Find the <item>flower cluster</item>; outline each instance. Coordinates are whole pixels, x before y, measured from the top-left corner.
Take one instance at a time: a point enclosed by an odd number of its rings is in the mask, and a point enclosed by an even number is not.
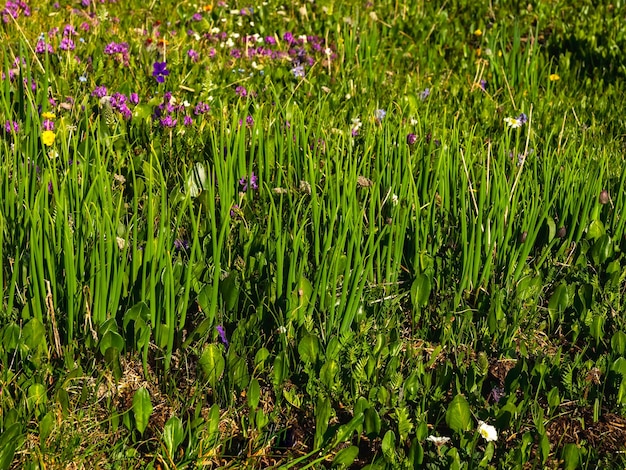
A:
[[[522,113],[517,117],[515,118],[509,117],[505,118],[504,121],[510,128],[518,128],[524,125],[528,120],[526,114]]]
[[[152,75],[158,83],[162,83],[165,81],[165,77],[169,75],[169,70],[167,70],[167,66],[166,62],[155,62],[153,65],[153,70]]]
[[[129,47],[128,43],[124,42],[120,43],[112,42],[105,46],[104,50],[104,54],[111,56],[119,63],[125,66],[129,66]]]
[[[30,16],[31,12],[30,8],[26,2],[19,0],[15,1],[9,0],[5,3],[5,6],[1,13],[3,22],[8,23],[15,19],[17,19],[22,12],[26,16]]]
[[[257,190],[258,188],[258,179],[257,174],[256,176],[254,172],[252,172],[250,177],[248,180],[247,176],[242,177],[239,181],[239,185],[241,186],[241,190],[242,192],[246,192],[249,188],[253,190]]]

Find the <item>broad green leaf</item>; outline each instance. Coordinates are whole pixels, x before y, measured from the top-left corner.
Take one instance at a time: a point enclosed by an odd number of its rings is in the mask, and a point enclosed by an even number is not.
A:
[[[298,352],[302,360],[306,363],[314,363],[317,359],[319,352],[319,342],[316,336],[309,334],[305,334],[300,341],[298,345]]]
[[[185,434],[182,422],[180,418],[176,416],[172,416],[165,424],[163,431],[163,438],[168,454],[172,460],[174,459],[175,453],[178,448],[183,441],[185,436]]]
[[[363,425],[364,417],[363,413],[358,413],[347,423],[339,427],[335,436],[334,441],[334,446],[335,446],[350,439],[359,426]]]
[[[396,438],[395,434],[392,430],[388,430],[385,434],[382,441],[381,448],[386,461],[390,463],[394,463],[396,459],[395,457],[396,451]]]
[[[335,360],[331,359],[325,362],[320,371],[320,380],[326,387],[330,388],[334,388],[339,383],[336,383],[335,379],[340,369],[339,363]]]
[[[446,423],[450,429],[456,432],[461,432],[469,430],[471,426],[471,414],[469,405],[466,398],[463,395],[459,394],[452,400],[448,406],[445,417]]]
[[[607,233],[596,240],[592,247],[591,253],[594,263],[597,265],[603,264],[606,261],[613,255],[613,244],[611,238]]]
[[[255,353],[254,362],[255,368],[263,368],[265,364],[265,362],[270,355],[270,352],[265,348],[263,347],[258,350],[256,354]]]
[[[40,445],[44,448],[47,439],[49,436],[54,426],[55,422],[55,413],[51,411],[46,413],[39,422],[39,435]]]
[[[371,438],[379,436],[382,426],[381,419],[377,411],[374,407],[370,407],[365,410],[364,415],[365,420],[364,421],[366,434]]]
[[[611,337],[611,347],[614,353],[618,354],[623,356],[626,351],[626,334],[622,331],[618,331]]]
[[[20,423],[14,423],[7,427],[0,435],[0,470],[8,470],[12,464],[15,452],[23,437]]]
[[[231,349],[231,353],[228,356],[228,370],[229,376],[234,384],[238,390],[242,390],[248,386],[249,380],[249,373],[247,364],[245,360],[239,356],[235,354]]]
[[[527,276],[520,280],[516,287],[517,295],[520,300],[525,301],[532,299],[536,299],[539,295],[543,287],[541,276],[537,276],[533,277]]]
[[[549,301],[548,306],[548,310],[553,324],[555,324],[558,319],[560,314],[570,305],[570,301],[569,290],[567,284],[563,283],[556,288]]]
[[[276,356],[274,360],[273,367],[273,383],[276,388],[280,387],[288,376],[289,374],[289,366],[284,352],[279,352]]]
[[[205,347],[200,357],[199,362],[200,367],[211,387],[215,388],[217,385],[224,371],[225,365],[225,361],[220,348],[217,344],[210,344]]]
[[[120,334],[113,330],[109,330],[102,337],[100,341],[99,346],[100,351],[103,356],[109,348],[113,348],[120,352],[123,351],[125,344],[124,340]]]
[[[27,396],[27,400],[28,410],[32,411],[41,406],[45,405],[47,401],[47,397],[46,388],[43,384],[37,383],[33,383],[28,389]]]
[[[599,220],[593,220],[589,225],[587,231],[586,238],[595,240],[603,236],[606,232],[603,223]]]
[[[324,441],[324,435],[328,427],[332,410],[330,400],[329,398],[319,396],[315,409],[315,422],[316,424],[314,442],[314,448],[321,448]]]
[[[562,454],[564,465],[564,470],[575,470],[581,467],[581,458],[580,451],[577,445],[572,443],[569,443],[564,446]]]
[[[248,387],[247,396],[248,405],[250,409],[255,410],[258,406],[260,399],[260,385],[258,379],[253,378],[250,382]]]
[[[430,278],[427,274],[423,273],[418,275],[412,284],[411,289],[411,297],[414,307],[423,307],[427,306],[430,297],[431,289],[431,283]]]
[[[223,299],[225,303],[226,310],[230,311],[234,310],[237,304],[239,296],[239,287],[237,283],[237,272],[232,272],[226,277],[220,281],[219,289]]]
[[[19,326],[15,322],[11,322],[5,327],[3,331],[1,348],[8,352],[16,349],[20,341],[21,330]]]
[[[148,390],[142,387],[135,392],[132,403],[132,408],[135,420],[135,424],[138,431],[142,434],[147,427],[153,408]]]
[[[356,446],[349,446],[339,451],[334,458],[331,464],[333,468],[338,467],[348,467],[353,464],[354,461],[358,455],[360,449]]]

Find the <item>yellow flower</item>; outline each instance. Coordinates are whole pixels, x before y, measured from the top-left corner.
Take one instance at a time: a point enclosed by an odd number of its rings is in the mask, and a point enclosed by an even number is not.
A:
[[[557,74],[550,74],[549,76],[549,80],[552,81],[556,81],[560,80],[560,76]]]
[[[42,118],[50,120],[55,119],[56,115],[54,113],[48,112],[44,112],[43,114],[42,112]]]
[[[52,130],[47,130],[42,133],[42,138],[44,145],[49,146],[53,145],[55,138],[55,134]]]
[[[482,36],[483,33],[482,33],[481,29],[477,29],[474,31],[474,35],[477,36]]]

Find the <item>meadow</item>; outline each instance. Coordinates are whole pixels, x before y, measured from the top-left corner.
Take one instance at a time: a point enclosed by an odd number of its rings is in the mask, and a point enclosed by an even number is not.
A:
[[[598,6],[589,0],[508,2],[347,1],[247,2],[100,0],[30,2],[7,0],[1,13],[0,159],[0,469],[153,469],[234,468],[617,469],[626,467],[626,190],[624,94],[626,31],[623,1]]]

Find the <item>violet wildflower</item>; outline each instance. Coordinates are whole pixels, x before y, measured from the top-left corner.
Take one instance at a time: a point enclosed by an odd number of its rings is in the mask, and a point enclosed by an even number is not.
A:
[[[528,118],[526,114],[525,113],[521,113],[517,118],[521,123],[522,125],[526,123],[528,120]]]
[[[129,96],[129,100],[132,104],[137,105],[139,102],[139,98],[137,93],[131,93]]]
[[[297,66],[291,69],[291,73],[297,78],[303,78],[305,75],[304,66],[302,65],[297,65]]]
[[[171,128],[175,127],[177,123],[177,119],[173,119],[171,115],[167,115],[166,117],[162,118],[161,118],[160,122],[163,127],[167,128]]]
[[[174,242],[174,250],[177,251],[185,251],[189,249],[190,248],[190,244],[188,240],[180,239],[182,238],[176,238]]]
[[[486,91],[487,85],[487,81],[485,79],[481,79],[479,83],[480,88],[484,91]]]
[[[73,40],[67,37],[63,37],[61,41],[59,47],[62,50],[71,51],[75,49],[75,44]]]
[[[196,22],[198,22],[202,20],[202,18],[203,18],[201,13],[196,13],[192,16],[192,20]]]
[[[252,172],[248,182],[248,177],[242,177],[239,181],[239,183],[242,187],[242,191],[245,192],[250,188],[253,190],[257,190],[258,188],[258,179],[257,175],[253,172]]]
[[[187,127],[193,124],[193,120],[190,115],[185,115],[183,121],[184,126],[188,126]]]
[[[248,127],[252,127],[254,123],[254,120],[252,116],[250,115],[249,114],[246,118],[246,124]]]
[[[42,123],[42,127],[44,130],[53,131],[54,131],[55,127],[54,123],[53,121],[48,119],[44,119]]]
[[[294,41],[294,37],[292,33],[290,32],[286,32],[283,36],[283,40],[289,44],[293,43]]]
[[[424,100],[428,98],[430,94],[430,90],[429,88],[425,88],[422,92],[420,92],[419,96],[421,100]]]
[[[7,133],[11,133],[12,131],[16,133],[19,132],[19,126],[18,122],[9,120],[6,120],[5,123],[4,128]]]
[[[158,83],[162,83],[166,80],[165,79],[164,77],[169,75],[169,71],[167,70],[167,66],[166,62],[155,62],[153,65],[153,69],[152,76],[156,79]]]
[[[218,332],[220,339],[227,349],[229,345],[229,344],[224,327],[222,325],[218,325],[217,327],[216,325],[216,331]]]
[[[187,52],[188,57],[195,63],[198,62],[199,58],[199,54],[194,50],[193,49],[189,49]]]
[[[104,86],[97,86],[93,91],[91,94],[91,96],[98,98],[102,98],[107,95],[107,88]]]
[[[47,52],[50,54],[54,53],[54,50],[51,44],[46,43],[44,40],[39,40],[36,45],[35,50],[36,54],[43,54]]]
[[[242,97],[242,98],[247,96],[248,94],[246,88],[240,85],[236,87],[235,92],[238,96]]]
[[[199,102],[195,107],[194,109],[194,113],[195,115],[199,115],[207,113],[210,111],[210,106],[207,104],[203,102]]]
[[[386,115],[386,111],[383,109],[377,109],[375,112],[375,119],[379,122],[380,122],[384,119]]]
[[[230,214],[231,218],[235,218],[239,216],[241,212],[239,205],[235,204],[234,203],[231,207]]]
[[[410,145],[414,145],[417,140],[417,138],[416,134],[412,133],[409,133],[407,136],[407,144]]]

